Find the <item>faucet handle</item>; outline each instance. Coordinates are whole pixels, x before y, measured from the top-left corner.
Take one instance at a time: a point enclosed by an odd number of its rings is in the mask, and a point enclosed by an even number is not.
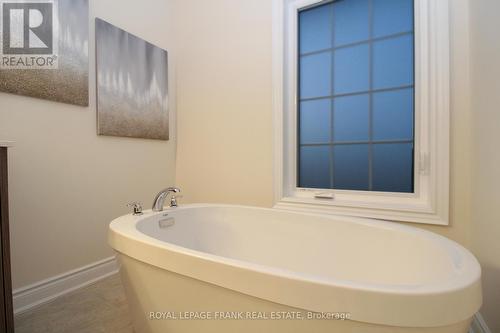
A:
[[[182,195],[173,194],[171,197],[170,203],[170,207],[173,208],[178,207],[178,204],[177,199],[181,198],[184,196]]]
[[[142,203],[140,202],[132,202],[127,204],[127,207],[132,208],[133,208],[133,214],[134,216],[138,216],[143,214],[142,209],[143,211]]]

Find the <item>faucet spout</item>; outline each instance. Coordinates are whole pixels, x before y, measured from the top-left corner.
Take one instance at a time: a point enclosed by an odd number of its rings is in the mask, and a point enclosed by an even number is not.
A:
[[[155,212],[159,212],[163,211],[164,207],[165,201],[169,194],[171,193],[173,194],[171,202],[170,207],[175,207],[177,206],[177,202],[175,196],[176,193],[180,193],[181,191],[179,188],[175,187],[169,187],[159,192],[156,196],[154,200],[152,210]]]

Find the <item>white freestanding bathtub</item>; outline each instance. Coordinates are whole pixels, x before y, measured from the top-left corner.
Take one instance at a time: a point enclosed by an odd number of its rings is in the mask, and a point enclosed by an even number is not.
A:
[[[415,228],[393,223],[364,219],[295,213],[269,209],[216,205],[187,205],[157,213],[147,212],[141,216],[126,215],[115,220],[110,225],[109,242],[117,252],[136,333],[195,333],[199,332],[332,333],[383,333],[387,332],[466,333],[472,317],[481,306],[480,266],[474,257],[463,247],[441,236]]]

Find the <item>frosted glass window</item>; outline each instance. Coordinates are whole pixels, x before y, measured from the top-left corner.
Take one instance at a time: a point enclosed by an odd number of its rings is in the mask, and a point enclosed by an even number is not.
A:
[[[330,175],[331,165],[331,157],[330,148],[327,144],[326,146],[305,146],[300,149],[300,162],[299,185],[300,187],[315,188],[321,188],[325,189],[331,187]]]
[[[342,1],[334,2],[333,19],[333,26],[335,46],[339,46],[367,40],[369,39],[369,0],[350,0],[348,1]]]
[[[332,62],[330,53],[321,53],[319,54],[309,55],[302,58],[300,68],[300,93],[302,98],[309,98],[325,96],[329,96],[331,93],[331,62]]]
[[[373,191],[396,192],[413,192],[413,143],[403,143],[401,144],[377,144],[373,145]]]
[[[358,95],[334,98],[334,123],[333,133],[335,142],[350,141],[365,141],[369,140],[369,94]]]
[[[332,13],[330,4],[324,7],[319,7],[303,11],[300,14],[300,41],[301,39],[300,48],[301,55],[302,54],[332,47],[332,30],[331,17]]]
[[[369,88],[369,46],[365,44],[339,49],[334,52],[334,69],[333,73],[334,81],[334,90],[335,94],[341,94],[367,91]]]
[[[381,92],[373,94],[373,140],[413,140],[414,122],[414,104],[413,100],[414,94],[412,88],[385,92]]]
[[[413,35],[406,35],[400,37],[374,42],[373,47],[373,72],[374,80],[373,85],[375,89],[391,88],[395,87],[413,85],[413,77],[414,70],[413,65]]]
[[[331,139],[331,100],[327,99],[315,100],[302,102],[300,108],[300,141],[302,144],[325,143],[329,143]]]
[[[414,19],[414,7],[413,0],[373,0],[373,33],[375,38],[406,32],[413,31]]]
[[[410,193],[414,191],[414,84],[414,0],[339,0],[309,8],[299,13],[299,31],[298,124],[298,183],[299,187]]]
[[[366,144],[357,144],[355,145],[338,145],[333,148],[334,164],[333,168],[334,174],[334,188],[338,189],[353,190],[369,190],[369,146]]]

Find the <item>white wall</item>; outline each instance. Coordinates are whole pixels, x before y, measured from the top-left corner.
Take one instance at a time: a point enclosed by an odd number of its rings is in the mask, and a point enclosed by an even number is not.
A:
[[[14,288],[24,286],[100,260],[113,254],[106,241],[107,227],[112,219],[129,211],[124,205],[131,200],[142,200],[146,206],[150,205],[156,192],[164,186],[173,184],[175,177],[175,143],[136,139],[101,137],[96,136],[94,33],[94,17],[98,16],[168,50],[172,47],[171,1],[159,0],[90,0],[90,107],[86,108],[0,93],[0,140],[12,140],[17,143],[10,153],[10,186],[12,262]],[[171,62],[173,68],[173,52],[170,52]],[[175,86],[171,75],[171,89]]]
[[[496,0],[471,0],[471,23],[472,77],[473,147],[473,183],[472,192],[473,204],[472,208],[473,216],[471,248],[482,264],[483,274],[484,305],[481,311],[492,332],[500,332],[500,213],[498,209],[500,205],[500,152],[499,148],[500,138],[500,43],[499,39],[500,23],[498,16],[500,12],[500,2]]]

